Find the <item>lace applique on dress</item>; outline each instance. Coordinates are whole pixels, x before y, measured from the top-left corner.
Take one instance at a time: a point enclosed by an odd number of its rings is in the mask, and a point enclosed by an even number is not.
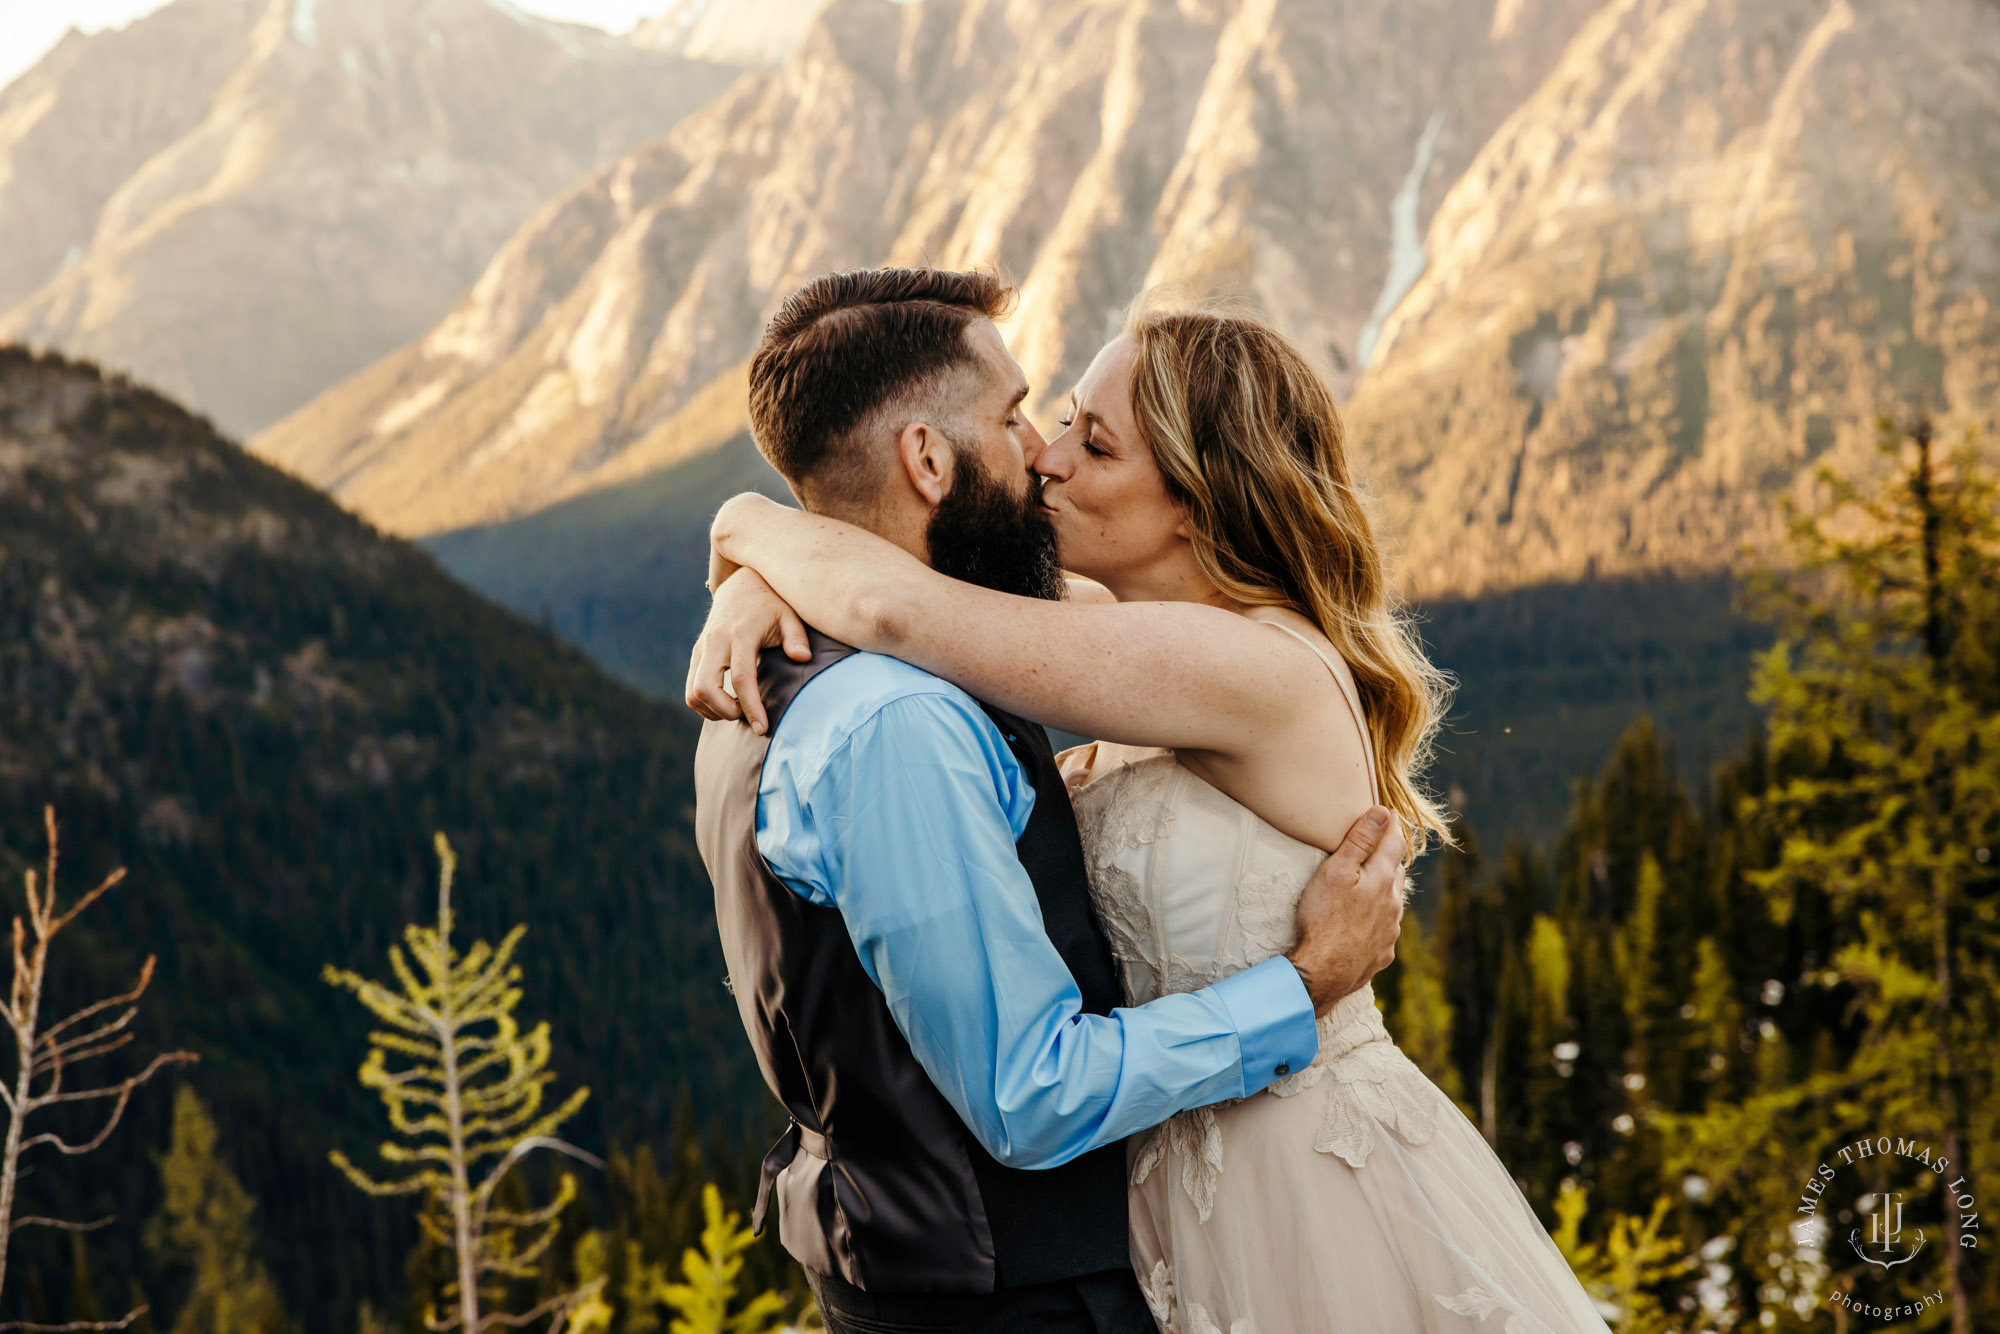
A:
[[[1354,1167],[1362,1167],[1378,1141],[1378,1127],[1394,1131],[1407,1145],[1427,1144],[1434,1133],[1437,1102],[1431,1085],[1401,1051],[1390,1044],[1370,1044],[1332,1063],[1333,1084],[1321,1129],[1314,1139],[1315,1150],[1337,1155]]]
[[[1087,875],[1094,911],[1124,981],[1128,998],[1135,990],[1134,968],[1149,969],[1155,979],[1166,976],[1166,962],[1151,945],[1154,938],[1153,923],[1139,879],[1119,863],[1122,856],[1147,847],[1170,834],[1175,815],[1170,803],[1162,799],[1172,768],[1158,765],[1143,768],[1127,764],[1087,787],[1093,799],[1075,803],[1081,842],[1087,857]]]
[[[1143,1183],[1171,1149],[1181,1157],[1181,1185],[1196,1206],[1199,1220],[1205,1223],[1211,1214],[1223,1164],[1223,1142],[1213,1105],[1186,1110],[1169,1118],[1152,1132],[1144,1142],[1133,1168],[1132,1183]]]
[[[1188,1310],[1189,1320],[1188,1334],[1225,1334],[1204,1306],[1190,1303]],[[1227,1334],[1260,1334],[1254,1321],[1246,1316],[1233,1321],[1229,1327]]]
[[[1338,1002],[1320,1024],[1320,1051],[1312,1066],[1271,1088],[1279,1096],[1291,1096],[1328,1081],[1325,1112],[1314,1143],[1315,1150],[1336,1155],[1355,1168],[1363,1167],[1385,1128],[1411,1146],[1427,1143],[1435,1132],[1439,1100],[1434,1086],[1391,1040],[1375,1003],[1371,987]]]
[[[1387,1129],[1412,1146],[1427,1143],[1435,1132],[1438,1101],[1433,1085],[1391,1040],[1375,1004],[1371,987],[1342,1000],[1319,1022],[1320,1051],[1311,1066],[1269,1086],[1273,1095],[1290,1098],[1327,1083],[1325,1112],[1313,1148],[1339,1157],[1355,1168],[1363,1167],[1378,1141],[1379,1129]]]
[[[1506,1312],[1507,1317],[1501,1334],[1527,1334],[1520,1318],[1509,1312],[1500,1298],[1482,1286],[1476,1285],[1455,1296],[1437,1295],[1435,1300],[1455,1314],[1475,1317],[1483,1324],[1489,1315],[1497,1311]]]
[[[1150,1312],[1164,1334],[1180,1334],[1175,1305],[1175,1287],[1171,1268],[1163,1260],[1155,1262],[1150,1272],[1142,1277],[1141,1290]]]
[[[1385,1128],[1411,1146],[1427,1143],[1435,1132],[1438,1101],[1429,1080],[1389,1039],[1369,988],[1341,1001],[1320,1023],[1320,1054],[1308,1067],[1267,1087],[1274,1096],[1292,1097],[1325,1084],[1325,1109],[1313,1148],[1337,1156],[1357,1170],[1365,1165]],[[1234,1099],[1177,1113],[1146,1137],[1133,1165],[1132,1183],[1143,1184],[1171,1152],[1180,1158],[1180,1184],[1205,1224],[1209,1219],[1223,1169],[1224,1141],[1214,1110],[1241,1101]]]
[[[1287,868],[1247,875],[1235,886],[1236,912],[1243,956],[1236,970],[1289,951],[1297,942],[1296,911],[1305,882]],[[1238,963],[1234,958],[1218,958],[1218,964]]]

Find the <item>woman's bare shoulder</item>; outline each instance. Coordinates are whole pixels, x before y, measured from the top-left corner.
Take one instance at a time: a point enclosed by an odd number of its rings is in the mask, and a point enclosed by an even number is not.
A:
[[[1252,633],[1289,646],[1281,655],[1286,667],[1281,688],[1288,697],[1289,712],[1282,726],[1261,730],[1236,754],[1184,752],[1181,759],[1190,769],[1290,837],[1327,849],[1336,846],[1349,825],[1373,800],[1368,742],[1342,695],[1353,688],[1351,672],[1344,658],[1309,618],[1284,608],[1258,607],[1240,617],[1258,627]]]
[[[1311,619],[1293,609],[1280,607],[1263,607],[1246,614],[1246,619],[1287,630],[1304,642],[1304,646],[1320,659],[1326,670],[1333,672],[1349,690],[1356,689],[1351,666],[1337,647]]]

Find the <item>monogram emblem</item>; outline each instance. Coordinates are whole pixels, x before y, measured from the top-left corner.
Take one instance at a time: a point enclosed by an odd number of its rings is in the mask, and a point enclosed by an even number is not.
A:
[[[1901,1242],[1902,1234],[1903,1195],[1899,1192],[1888,1192],[1882,1198],[1881,1207],[1869,1213],[1869,1237],[1864,1249],[1858,1226],[1850,1232],[1850,1242],[1858,1256],[1866,1263],[1886,1270],[1909,1261],[1923,1248],[1926,1238],[1921,1228],[1913,1229],[1915,1239],[1905,1250]]]

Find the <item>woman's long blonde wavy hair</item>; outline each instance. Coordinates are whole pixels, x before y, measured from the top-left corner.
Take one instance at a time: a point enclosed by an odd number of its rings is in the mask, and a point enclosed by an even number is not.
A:
[[[1404,820],[1414,854],[1430,841],[1453,842],[1444,810],[1421,785],[1451,690],[1451,678],[1427,660],[1409,617],[1388,592],[1384,557],[1351,474],[1341,421],[1328,384],[1297,349],[1262,318],[1231,308],[1166,304],[1148,296],[1128,314],[1123,332],[1135,343],[1134,398],[1136,417],[1172,497],[1185,513],[1197,564],[1220,591],[1244,605],[1288,607],[1315,623],[1349,664],[1378,760],[1384,803]]]

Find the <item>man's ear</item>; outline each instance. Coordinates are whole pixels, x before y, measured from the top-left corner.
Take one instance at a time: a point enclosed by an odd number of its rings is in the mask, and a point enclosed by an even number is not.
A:
[[[897,461],[911,487],[933,508],[940,503],[950,488],[955,457],[953,448],[941,432],[920,420],[908,423],[898,435],[896,443]]]

